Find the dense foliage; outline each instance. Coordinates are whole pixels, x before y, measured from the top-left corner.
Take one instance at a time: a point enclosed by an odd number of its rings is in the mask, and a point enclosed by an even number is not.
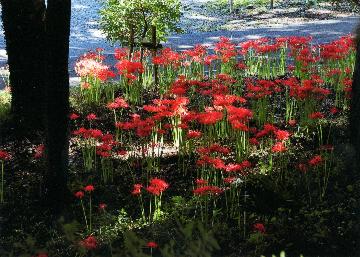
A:
[[[180,2],[177,0],[106,0],[103,7],[100,12],[100,24],[108,39],[112,42],[119,42],[125,45],[130,45],[133,41],[138,47],[145,40],[151,41],[151,26],[155,26],[157,29],[157,36],[158,40],[165,40],[169,33],[177,30],[177,23],[180,17]]]

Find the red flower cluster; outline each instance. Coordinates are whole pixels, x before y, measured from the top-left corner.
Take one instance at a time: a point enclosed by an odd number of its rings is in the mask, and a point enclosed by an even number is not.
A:
[[[158,196],[169,187],[169,183],[168,185],[164,180],[156,178],[152,178],[150,182],[148,187],[146,189],[148,192],[154,195]]]
[[[219,57],[223,63],[225,63],[229,62],[229,60],[237,55],[236,49],[234,44],[231,42],[229,38],[224,37],[220,37],[220,41],[215,44],[214,50],[219,56]]]
[[[216,195],[221,194],[224,190],[216,186],[208,186],[204,185],[206,186],[201,186],[193,190],[194,195],[202,196],[203,195]]]
[[[84,192],[83,191],[79,191],[74,194],[76,198],[81,199],[84,197]]]
[[[263,234],[267,233],[266,232],[266,230],[264,224],[260,223],[255,223],[253,226],[253,228],[254,230]]]
[[[107,108],[109,108],[111,110],[122,108],[128,108],[129,106],[127,102],[125,101],[126,100],[120,97],[118,97],[114,99],[114,102],[111,102],[107,104]]]
[[[313,166],[317,166],[323,162],[323,159],[321,155],[317,155],[315,156],[309,160],[309,165]]]
[[[158,246],[158,244],[157,243],[153,241],[149,241],[146,245],[147,247],[152,248],[157,248]]]
[[[122,60],[120,60],[115,66],[118,71],[119,74],[123,75],[130,80],[134,80],[138,77],[135,76],[136,71],[138,73],[142,73],[144,72],[144,68],[141,62],[134,62],[124,59]]]
[[[69,118],[71,119],[69,120],[75,120],[79,118],[81,116],[77,115],[79,114],[74,113],[70,114]]]
[[[88,185],[84,187],[84,191],[87,192],[91,193],[91,191],[92,193],[95,189],[93,185]]]
[[[141,194],[141,188],[144,186],[140,184],[134,184],[133,189],[134,190],[130,193],[133,195],[137,195]]]
[[[271,147],[272,152],[283,152],[287,151],[287,149],[284,143],[282,142],[276,142],[272,147],[272,149]]]
[[[192,130],[188,130],[187,134],[187,138],[200,138],[202,134],[201,131]]]
[[[9,153],[3,150],[0,150],[0,160],[4,161],[10,159],[10,157],[11,157]]]
[[[45,148],[45,145],[43,144],[38,145],[35,149],[35,151],[34,158],[37,159],[41,158],[43,156]]]
[[[88,250],[93,250],[97,248],[97,240],[95,236],[88,236],[88,237],[81,241],[80,244],[83,247]]]

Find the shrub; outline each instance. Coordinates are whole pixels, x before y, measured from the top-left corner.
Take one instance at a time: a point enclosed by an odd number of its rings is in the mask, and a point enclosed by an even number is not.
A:
[[[107,37],[112,43],[119,42],[123,45],[127,45],[131,47],[136,46],[140,46],[143,41],[151,39],[151,27],[155,25],[157,33],[157,38],[159,41],[164,40],[171,32],[178,31],[177,24],[180,18],[180,4],[179,0],[106,0],[104,4],[103,8],[100,12],[100,24]]]

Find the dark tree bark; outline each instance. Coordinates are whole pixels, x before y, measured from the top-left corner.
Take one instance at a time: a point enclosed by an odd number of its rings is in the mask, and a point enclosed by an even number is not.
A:
[[[47,168],[44,178],[43,202],[46,208],[50,210],[55,214],[61,214],[69,195],[67,187],[68,147],[69,82],[68,65],[71,6],[71,0],[47,0],[47,6],[44,0],[0,0],[2,5],[2,13],[10,73],[10,83],[12,87],[12,110],[16,123],[22,131],[30,132],[45,128],[46,134],[46,150]]]
[[[68,200],[70,194],[67,187],[67,177],[69,141],[68,138],[69,120],[68,116],[69,112],[69,80],[68,67],[69,45],[70,26],[71,4],[71,0],[48,0],[46,15],[46,39],[48,51],[47,52],[47,67],[46,100],[47,108],[46,123],[47,163],[48,171],[45,178],[45,197],[47,204],[55,213],[60,214]]]
[[[42,0],[1,0],[3,25],[5,34],[6,44],[10,74],[10,82],[12,93],[12,113],[15,127],[20,135],[28,134],[43,127],[44,102],[44,37],[45,25],[44,21],[45,13],[45,2]]]

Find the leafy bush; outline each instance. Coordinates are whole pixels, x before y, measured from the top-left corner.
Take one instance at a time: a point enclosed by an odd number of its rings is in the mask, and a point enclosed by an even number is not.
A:
[[[11,102],[11,95],[8,91],[4,90],[0,90],[0,121],[5,120],[10,112]]]
[[[106,0],[100,14],[101,18],[100,22],[101,26],[107,37],[107,39],[114,43],[119,42],[124,45],[131,45],[133,44],[138,46],[145,40],[151,38],[151,26],[155,26],[157,30],[157,36],[158,40],[165,40],[169,33],[174,31],[178,31],[176,25],[180,18],[180,4],[179,0]]]

